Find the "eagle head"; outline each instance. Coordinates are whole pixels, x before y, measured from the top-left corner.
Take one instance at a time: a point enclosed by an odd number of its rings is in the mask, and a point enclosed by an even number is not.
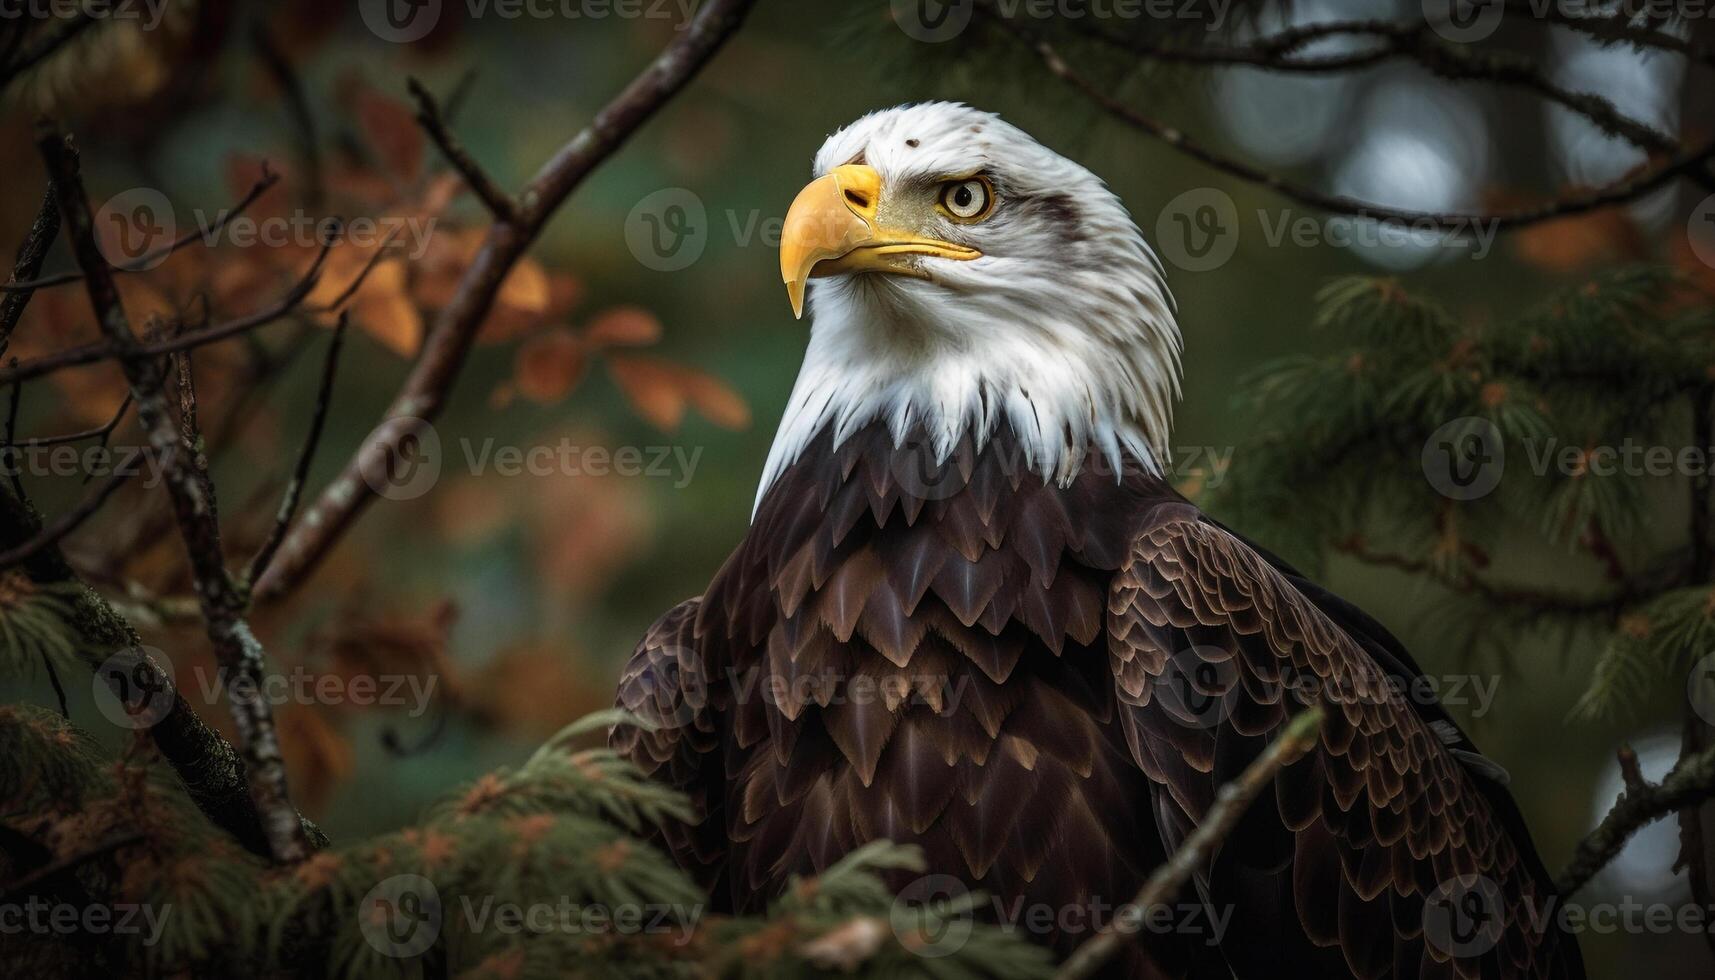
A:
[[[943,458],[968,434],[980,447],[1001,423],[1008,423],[1028,464],[1046,477],[1069,483],[1094,451],[1121,473],[1128,460],[1159,473],[1179,381],[1179,335],[1159,262],[1116,195],[1095,175],[993,114],[960,104],[937,102],[902,106],[869,114],[830,136],[815,157],[814,178],[791,205],[781,231],[781,270],[795,314],[810,311],[812,327],[806,358],[769,459],[758,500],[819,432],[832,425],[836,444],[872,422],[885,421],[897,442],[916,432]]]

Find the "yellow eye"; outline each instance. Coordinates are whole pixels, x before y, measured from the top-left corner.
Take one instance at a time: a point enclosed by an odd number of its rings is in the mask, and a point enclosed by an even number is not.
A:
[[[987,179],[979,176],[950,182],[943,186],[941,197],[941,205],[948,215],[958,221],[967,222],[979,221],[987,217],[993,208],[995,197],[992,187]]]

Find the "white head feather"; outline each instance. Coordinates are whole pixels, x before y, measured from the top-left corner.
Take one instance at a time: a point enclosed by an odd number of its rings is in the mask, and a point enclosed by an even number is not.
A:
[[[858,159],[880,172],[883,196],[905,182],[983,173],[992,177],[999,205],[979,224],[947,224],[937,235],[983,251],[975,261],[915,256],[928,279],[869,273],[814,279],[807,299],[813,326],[805,359],[768,458],[757,501],[825,425],[834,425],[836,445],[874,420],[885,420],[898,443],[918,424],[942,460],[969,430],[980,446],[1003,419],[1011,423],[1030,467],[1068,484],[1084,464],[1085,447],[1096,446],[1117,475],[1128,456],[1152,472],[1161,472],[1179,381],[1180,338],[1159,263],[1119,199],[1096,176],[994,115],[959,104],[938,102],[903,106],[869,114],[831,136],[815,157],[815,177]]]

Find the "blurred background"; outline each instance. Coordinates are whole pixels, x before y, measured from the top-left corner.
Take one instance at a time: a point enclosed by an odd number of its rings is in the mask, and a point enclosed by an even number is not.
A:
[[[1310,325],[1316,290],[1338,274],[1386,272],[1469,318],[1504,317],[1595,270],[1653,260],[1715,284],[1686,221],[1701,194],[1685,188],[1486,242],[1418,236],[1386,242],[1206,168],[1109,120],[1024,53],[997,45],[923,42],[899,25],[889,2],[767,2],[715,63],[577,191],[512,278],[436,426],[438,477],[417,496],[379,501],[298,594],[257,614],[256,627],[278,668],[290,676],[410,675],[423,696],[381,706],[291,696],[279,708],[295,797],[336,841],[400,826],[447,788],[522,757],[564,723],[609,703],[616,670],[657,614],[701,590],[745,532],[758,476],[806,340],[779,282],[774,236],[825,135],[866,111],[912,100],[957,99],[996,111],[1108,180],[1163,252],[1185,339],[1185,391],[1176,426],[1180,483],[1199,498],[1246,461],[1240,378],[1274,358],[1328,347]],[[140,191],[162,195],[181,234],[239,200],[267,166],[284,178],[251,207],[253,218],[396,219],[400,237],[360,289],[310,489],[319,491],[378,421],[479,240],[484,216],[420,133],[405,82],[415,76],[447,104],[454,131],[503,186],[518,187],[685,23],[680,3],[640,4],[644,14],[593,16],[591,6],[446,3],[420,38],[391,40],[357,0],[256,4],[163,0],[158,25],[102,24],[6,90],[0,113],[0,245],[22,239],[46,189],[31,125],[45,111],[77,135],[94,206],[132,207]],[[1253,69],[1124,71],[1123,98],[1233,155],[1344,195],[1425,211],[1495,208],[1613,179],[1644,163],[1642,152],[1521,94],[1441,81],[1413,66],[1384,64],[1350,76],[1285,76]],[[1568,725],[1566,714],[1588,682],[1590,651],[1546,630],[1502,665],[1463,666],[1425,623],[1439,596],[1415,579],[1332,561],[1327,583],[1396,630],[1430,671],[1501,673],[1493,708],[1468,721],[1473,737],[1507,769],[1548,866],[1556,869],[1617,793],[1613,746],[1630,739],[1653,777],[1676,758],[1682,699],[1604,723]],[[303,315],[197,355],[204,419],[223,418],[211,446],[234,551],[261,540],[313,407],[330,316]],[[66,544],[74,563],[141,624],[211,724],[227,725],[224,706],[192,690],[214,674],[198,629],[176,623],[171,598],[186,593],[181,551],[158,491],[137,484]],[[310,261],[315,242],[302,231],[275,245],[220,238],[123,282],[134,321],[204,309],[223,318],[266,306]],[[1535,28],[1519,35],[1549,73],[1667,131],[1710,136],[1710,86],[1689,77],[1685,59],[1600,45],[1573,31]],[[62,371],[24,396],[17,430],[35,436],[101,425],[118,409],[124,388],[112,367]],[[1659,978],[1708,976],[1703,936],[1587,935],[1596,976],[1617,963]],[[1642,834],[1596,887],[1648,901],[1687,901],[1671,826]],[[1238,39],[1329,19],[1423,16],[1418,3],[1323,1],[1226,14],[1222,36]],[[97,336],[79,291],[38,294],[7,355],[27,358]],[[1215,264],[1158,238],[1193,192],[1231,203],[1236,221]],[[36,505],[58,513],[81,495],[79,477],[29,475]],[[355,242],[331,253],[326,300],[374,254]],[[74,720],[101,731],[102,718],[81,678],[67,685]],[[117,448],[140,440],[129,420],[111,438]],[[45,679],[14,695],[52,702]],[[521,473],[506,465],[507,450],[535,455]]]

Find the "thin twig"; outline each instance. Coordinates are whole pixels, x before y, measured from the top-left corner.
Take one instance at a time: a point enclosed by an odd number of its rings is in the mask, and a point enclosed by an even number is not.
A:
[[[690,23],[655,60],[542,167],[519,196],[516,217],[494,221],[451,302],[441,310],[417,362],[383,417],[388,419],[409,418],[431,421],[440,414],[479,330],[497,298],[501,284],[566,198],[707,64],[740,27],[756,0],[707,0]],[[279,598],[302,581],[377,495],[363,475],[377,472],[400,453],[400,440],[416,433],[411,427],[382,425],[373,432],[291,531],[253,593],[258,601]]]
[[[0,91],[4,90],[11,82],[52,55],[97,21],[88,10],[80,6],[75,16],[44,31],[36,41],[23,49],[19,55],[0,69]],[[11,29],[18,30],[15,24]]]
[[[71,443],[93,438],[105,441],[115,430],[129,410],[133,400],[128,391],[121,404],[109,421],[98,427],[54,436],[26,438],[19,445],[24,448],[39,448]]]
[[[266,570],[275,553],[285,538],[298,507],[328,414],[340,355],[349,317],[341,314],[330,341],[324,362],[319,389],[309,428],[277,511],[275,521],[267,538],[249,563],[241,579],[241,587],[247,591]]]
[[[211,240],[233,220],[239,216],[279,180],[279,176],[271,172],[263,161],[263,174],[242,199],[231,208],[222,213],[214,223],[206,229],[199,227],[187,232],[174,241],[150,251],[122,265],[110,265],[110,271],[116,273],[129,273],[150,269],[175,252],[199,241]],[[0,286],[0,291],[12,292],[27,291],[73,283],[84,277],[82,272],[72,270],[28,281],[14,281]]]
[[[142,349],[129,323],[113,275],[96,242],[89,204],[81,181],[77,154],[67,137],[46,124],[39,130],[38,145],[51,176],[76,260],[84,273],[86,292],[103,332],[120,355],[120,364],[135,399],[139,420],[151,448],[159,455],[165,482],[187,553],[208,636],[225,677],[248,784],[273,859],[285,864],[306,858],[310,847],[304,823],[292,804],[270,704],[260,694],[265,655],[242,615],[243,602],[225,568],[214,507],[186,459],[186,448],[167,408],[166,383],[159,359]]]
[[[1178,129],[1149,117],[1114,97],[1108,89],[1074,70],[1050,43],[1014,23],[1002,19],[1001,27],[1038,52],[1048,70],[1113,116],[1208,167],[1241,180],[1262,186],[1302,205],[1319,210],[1417,230],[1467,234],[1477,229],[1514,230],[1637,200],[1681,177],[1698,174],[1715,155],[1715,140],[1677,154],[1662,162],[1593,190],[1572,194],[1536,207],[1493,213],[1431,212],[1397,208],[1304,187],[1254,165],[1224,156],[1194,141]]]
[[[252,42],[259,55],[259,59],[281,91],[296,131],[299,164],[303,173],[304,200],[311,209],[319,209],[325,194],[322,161],[317,127],[304,86],[288,55],[266,25],[258,24],[252,32]]]
[[[304,275],[273,304],[265,309],[228,321],[181,333],[170,338],[137,345],[136,353],[163,356],[221,341],[268,325],[297,310],[305,297],[314,290],[319,281],[325,261],[333,246],[332,242],[326,242]],[[127,356],[111,339],[63,350],[26,361],[0,372],[0,384],[33,379],[56,371]]]
[[[1568,866],[1556,879],[1556,888],[1562,897],[1574,895],[1617,855],[1634,833],[1654,821],[1674,812],[1715,798],[1715,748],[1696,755],[1682,758],[1671,773],[1659,783],[1627,781],[1628,785],[1596,829],[1580,841]]]
[[[8,568],[25,562],[51,548],[97,513],[110,497],[132,473],[126,468],[114,471],[95,491],[89,493],[73,508],[46,525],[31,539],[0,554],[0,568]]]
[[[419,105],[417,120],[456,171],[461,175],[471,189],[485,204],[497,220],[516,221],[518,216],[518,203],[496,183],[450,131],[441,109],[432,95],[415,77],[407,79],[408,89]]]
[[[59,214],[52,189],[49,188],[28,233],[20,247],[8,286],[37,276],[59,228]],[[0,354],[4,354],[9,345],[13,332],[34,293],[31,289],[8,290],[0,297]]]
[[[1394,59],[1409,59],[1437,76],[1452,81],[1482,81],[1527,90],[1583,116],[1602,131],[1624,139],[1651,153],[1669,153],[1679,148],[1673,137],[1621,112],[1610,100],[1595,94],[1570,91],[1552,83],[1530,59],[1506,53],[1476,52],[1440,41],[1427,24],[1364,20],[1319,23],[1286,29],[1242,46],[1225,47],[1217,45],[1177,46],[1119,37],[1105,31],[1086,28],[1081,34],[1144,59],[1224,67],[1242,66],[1287,73],[1331,74],[1367,68]],[[1294,53],[1315,42],[1336,37],[1352,37],[1374,43],[1363,51],[1335,55],[1303,56]]]
[[[1252,803],[1283,768],[1297,761],[1316,746],[1323,719],[1322,709],[1313,708],[1293,718],[1277,738],[1235,780],[1222,786],[1198,825],[1170,857],[1151,874],[1132,902],[1116,911],[1114,919],[1095,936],[1081,945],[1067,960],[1056,975],[1056,980],[1080,980],[1094,975],[1138,932],[1150,910],[1173,902],[1188,880],[1206,866],[1211,856],[1230,835]]]

